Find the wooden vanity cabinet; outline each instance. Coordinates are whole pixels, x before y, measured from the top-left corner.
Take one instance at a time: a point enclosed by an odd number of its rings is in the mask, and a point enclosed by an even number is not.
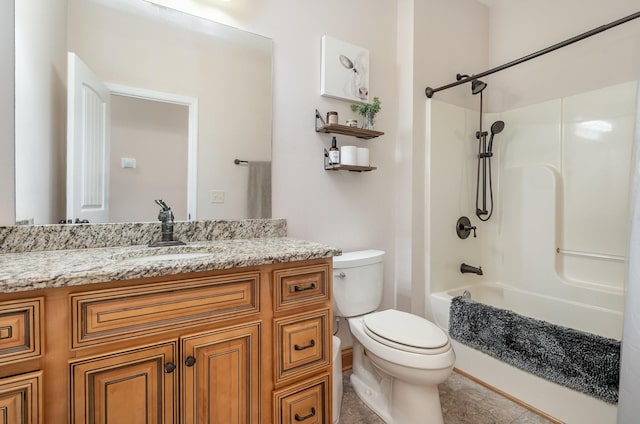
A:
[[[273,407],[273,423],[278,424],[300,423],[309,424],[332,424],[331,404],[332,406],[331,365],[333,317],[331,307],[331,262],[326,262],[309,266],[294,267],[273,271],[274,299],[274,345],[275,353]]]
[[[252,323],[200,334],[187,336],[173,341],[96,357],[71,363],[72,422],[81,423],[258,423],[260,407],[259,398],[259,343],[260,323]]]
[[[41,359],[44,353],[44,335],[42,329],[42,322],[44,311],[44,298],[39,297],[0,301],[0,422],[4,424],[43,424],[42,410],[42,399],[43,377]]]
[[[8,411],[28,411],[28,418],[16,422],[131,424],[166,423],[256,424],[293,422],[331,424],[331,258],[306,261],[103,283],[0,295],[0,307],[5,298],[20,305],[37,294],[48,317],[41,322],[48,343],[39,343],[19,339],[11,342],[33,347],[22,348],[20,355],[40,355],[40,360],[28,362],[38,369],[15,368],[19,371],[39,372],[19,395],[11,394],[17,377],[0,373],[0,407]],[[1,327],[3,314],[0,310],[0,335],[9,334]],[[13,319],[22,329],[24,318]],[[0,364],[3,359],[0,337]],[[10,385],[3,389],[4,380]]]
[[[261,271],[256,270],[202,276],[195,274],[190,277],[178,276],[169,281],[115,288],[96,289],[69,294],[72,330],[71,345],[80,356],[87,349],[104,353],[70,362],[72,423],[136,424],[151,423],[258,423],[260,418],[260,341],[262,321],[269,318],[260,314]],[[129,339],[129,344],[137,347],[115,352],[111,345]],[[139,345],[141,340],[164,340],[144,347]]]

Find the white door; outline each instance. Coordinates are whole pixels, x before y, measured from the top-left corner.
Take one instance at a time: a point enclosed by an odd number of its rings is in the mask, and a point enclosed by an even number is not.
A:
[[[67,163],[67,219],[76,220],[87,220],[92,223],[97,222],[108,222],[109,160],[110,91],[74,53],[68,52],[68,59]]]

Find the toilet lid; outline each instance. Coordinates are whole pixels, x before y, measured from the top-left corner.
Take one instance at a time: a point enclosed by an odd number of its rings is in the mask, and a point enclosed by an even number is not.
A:
[[[384,310],[386,311],[377,312],[366,315],[363,319],[364,325],[370,332],[375,334],[380,342],[389,341],[389,344],[402,349],[402,345],[410,348],[402,350],[414,351],[415,349],[426,350],[441,348],[449,343],[448,336],[437,326],[433,323],[419,316],[396,310]]]

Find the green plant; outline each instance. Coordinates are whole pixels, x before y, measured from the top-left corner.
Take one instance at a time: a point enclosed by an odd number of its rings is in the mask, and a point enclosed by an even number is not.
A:
[[[359,113],[363,116],[367,116],[367,114],[371,114],[372,119],[381,109],[381,103],[379,97],[374,97],[373,103],[365,103],[361,102],[357,103],[351,105],[351,110]]]

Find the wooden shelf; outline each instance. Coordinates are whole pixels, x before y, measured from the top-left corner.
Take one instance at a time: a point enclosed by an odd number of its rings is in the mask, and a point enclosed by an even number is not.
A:
[[[379,136],[384,135],[384,132],[370,130],[343,125],[337,124],[331,124],[318,128],[316,128],[316,132],[329,133],[339,134],[343,135],[352,136],[363,139],[370,139],[375,138]]]
[[[325,133],[331,133],[345,135],[368,140],[374,138],[384,135],[384,132],[354,127],[338,124],[326,124],[324,120],[316,108],[316,121],[315,128],[316,132]],[[318,121],[320,121],[320,125],[318,125]]]
[[[366,172],[374,170],[378,169],[375,167],[367,166],[345,165],[341,164],[329,165],[325,164],[325,170],[346,170],[354,172]]]
[[[315,111],[315,132],[340,134],[363,139],[371,139],[382,135],[385,133],[378,131],[370,130],[338,124],[327,124],[322,117],[317,109]],[[324,169],[336,171],[341,170],[345,170],[353,172],[366,172],[376,170],[376,167],[368,166],[362,166],[338,164],[333,164],[328,161],[328,154],[325,148]]]

